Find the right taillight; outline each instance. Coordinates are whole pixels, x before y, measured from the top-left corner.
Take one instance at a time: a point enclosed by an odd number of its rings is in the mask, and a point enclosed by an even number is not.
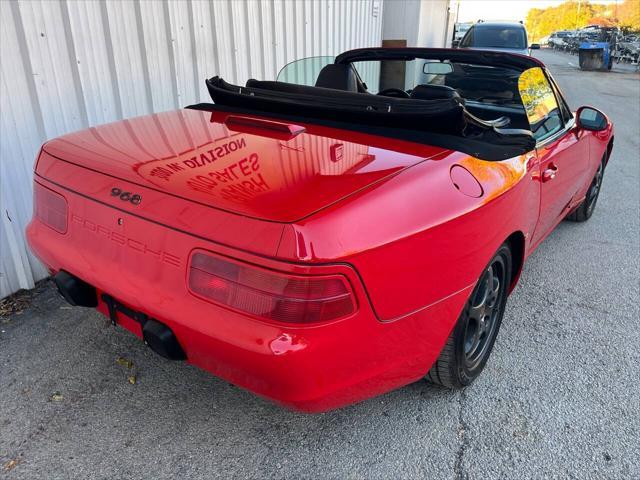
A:
[[[34,216],[49,227],[62,234],[66,233],[67,229],[67,201],[63,196],[43,186],[36,182],[34,185]]]
[[[197,252],[192,255],[188,280],[190,290],[197,295],[220,305],[267,320],[288,323],[304,324],[336,320],[350,315],[356,311],[356,304],[353,292],[346,278],[341,274],[321,275],[298,275],[275,271],[202,252]]]

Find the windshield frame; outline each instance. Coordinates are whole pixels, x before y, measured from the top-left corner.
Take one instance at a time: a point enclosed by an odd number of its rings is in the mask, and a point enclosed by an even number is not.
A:
[[[371,47],[351,50],[336,56],[334,64],[346,64],[369,60],[412,60],[416,59],[433,60],[448,60],[459,63],[466,63],[490,66],[498,66],[517,69],[523,71],[533,67],[545,67],[541,61],[533,57],[505,52],[499,52],[479,49],[475,50],[435,48],[431,49],[411,47],[407,48],[399,47]]]

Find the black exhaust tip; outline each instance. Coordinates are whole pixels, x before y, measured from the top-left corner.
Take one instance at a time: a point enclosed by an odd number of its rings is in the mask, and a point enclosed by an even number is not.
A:
[[[146,344],[156,353],[170,360],[184,360],[187,358],[175,335],[171,329],[165,325],[153,319],[147,319],[142,328],[143,338]]]
[[[64,297],[67,302],[73,306],[79,306],[95,308],[98,304],[96,289],[89,284],[65,271],[60,270],[53,278],[55,284],[60,294]]]

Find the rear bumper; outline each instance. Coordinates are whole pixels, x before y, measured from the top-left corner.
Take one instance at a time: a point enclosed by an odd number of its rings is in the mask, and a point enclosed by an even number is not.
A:
[[[469,293],[469,289],[465,289],[413,314],[392,322],[379,322],[369,304],[367,294],[354,270],[344,264],[326,268],[349,276],[359,301],[358,313],[346,319],[319,326],[296,328],[262,322],[201,300],[188,292],[186,284],[187,259],[194,248],[208,249],[239,258],[248,256],[144,220],[67,193],[70,211],[68,233],[61,235],[35,219],[27,227],[27,237],[33,251],[52,271],[65,270],[98,288],[98,310],[107,315],[107,307],[100,298],[102,292],[107,293],[128,306],[160,321],[173,330],[186,354],[187,361],[241,387],[293,409],[309,412],[317,412],[339,407],[371,397],[413,382],[424,376],[439,353]],[[120,314],[118,323],[141,337],[140,324]],[[277,266],[302,272],[305,267],[287,264]],[[275,269],[274,261],[259,259]]]

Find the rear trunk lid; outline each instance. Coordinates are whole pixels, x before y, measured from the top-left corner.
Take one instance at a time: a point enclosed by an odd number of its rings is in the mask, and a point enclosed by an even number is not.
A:
[[[303,125],[306,130],[286,140],[267,130],[230,128],[207,111],[179,110],[122,121],[69,134],[46,143],[43,148],[48,160],[38,162],[37,174],[62,186],[102,202],[111,202],[118,191],[140,196],[144,211],[150,208],[165,210],[157,212],[160,217],[165,216],[168,224],[180,223],[181,207],[168,199],[183,199],[195,205],[265,222],[290,223],[311,215],[353,194],[384,180],[425,159],[441,153],[444,149],[312,125]]]

